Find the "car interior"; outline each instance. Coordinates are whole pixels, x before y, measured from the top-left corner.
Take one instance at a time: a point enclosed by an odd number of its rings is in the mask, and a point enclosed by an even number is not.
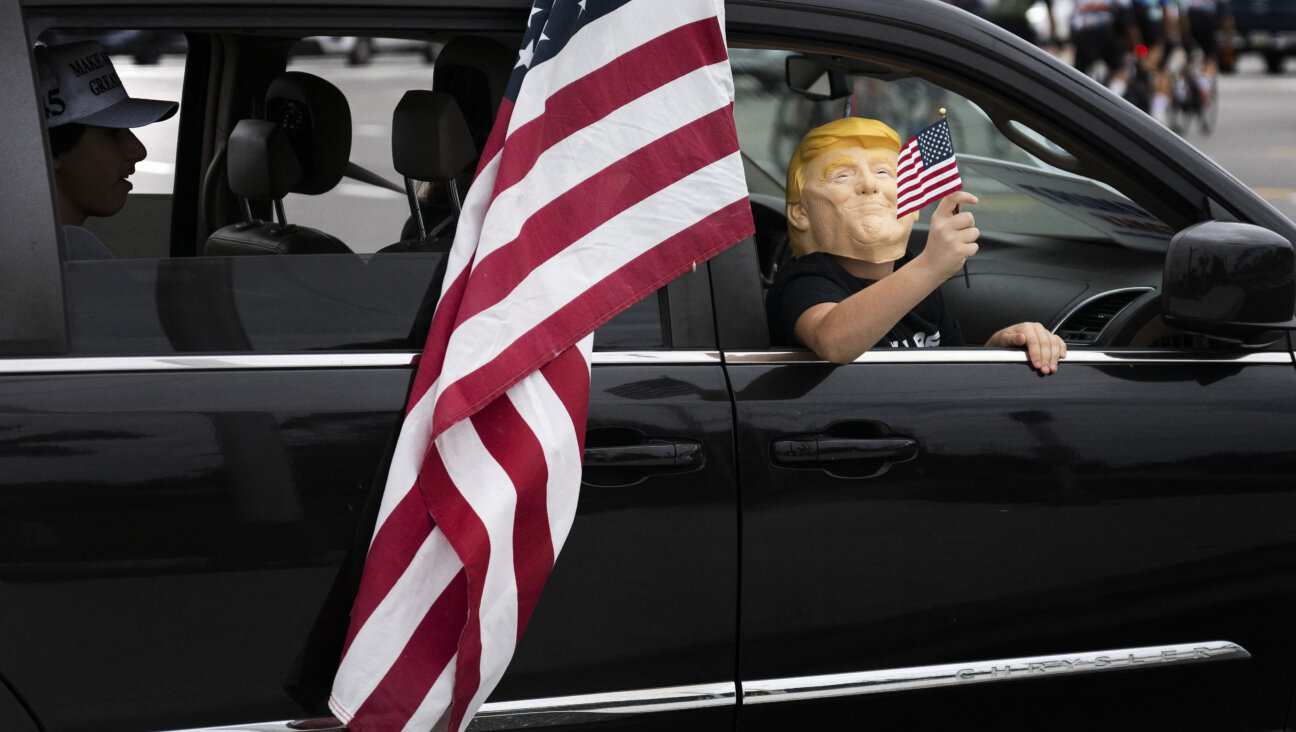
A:
[[[39,34],[40,43],[92,37],[104,41],[134,96],[181,99],[177,122],[148,128],[150,157],[137,169],[136,188],[122,214],[86,223],[115,252],[114,260],[64,262],[73,352],[102,354],[168,351],[406,349],[422,346],[417,314],[439,293],[438,267],[453,240],[453,222],[512,63],[513,37],[433,33],[369,40],[370,48],[405,48],[357,61],[353,54],[330,54],[306,32],[212,32],[162,33],[169,41],[156,55],[110,44],[125,35],[118,29],[54,29]],[[1223,344],[1171,328],[1158,315],[1163,255],[1173,233],[1194,221],[1192,213],[1160,199],[1114,162],[1038,131],[1047,128],[962,82],[876,59],[744,45],[730,38],[737,120],[757,234],[714,262],[710,271],[722,347],[741,350],[770,349],[760,298],[789,252],[782,205],[786,160],[806,129],[847,114],[880,118],[905,137],[947,114],[965,188],[976,194],[981,251],[942,290],[973,345],[1008,323],[1039,320],[1076,348],[1217,348]],[[670,319],[670,286],[630,308],[596,333],[597,350],[689,347],[686,324]],[[923,246],[930,206],[913,229],[911,251]]]

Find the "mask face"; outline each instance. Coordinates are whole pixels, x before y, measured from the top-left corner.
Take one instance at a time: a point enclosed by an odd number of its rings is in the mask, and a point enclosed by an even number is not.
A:
[[[790,224],[798,230],[798,237],[805,251],[819,251],[873,263],[891,262],[903,257],[916,214],[896,219],[897,204],[896,153],[888,149],[843,146],[826,149],[806,166],[800,201],[789,206]]]

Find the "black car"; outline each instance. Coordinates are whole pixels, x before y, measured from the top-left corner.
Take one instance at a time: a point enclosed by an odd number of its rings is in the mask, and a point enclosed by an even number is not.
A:
[[[938,0],[732,0],[725,6],[740,136],[758,232],[597,330],[583,483],[577,520],[507,674],[473,723],[473,729],[1003,729],[1026,725],[1059,729],[1276,730],[1296,727],[1296,367],[1291,340],[1294,224],[1171,131],[1045,53]],[[516,47],[530,7],[520,0],[151,1],[124,17],[118,5],[87,0],[3,0],[0,11],[4,124],[0,304],[0,728],[8,732],[284,730],[323,711],[296,692],[310,636],[351,547],[386,446],[398,425],[422,336],[418,317],[445,247],[405,246],[400,233],[409,211],[390,158],[391,113],[402,92],[433,82],[421,59],[350,68],[344,60],[292,55],[300,40],[325,34]],[[786,253],[783,166],[803,131],[847,112],[881,118],[907,137],[943,109],[947,110],[967,190],[977,193],[981,251],[943,290],[972,344],[1010,322],[1042,321],[1071,345],[1058,374],[1041,379],[1016,349],[877,349],[842,367],[770,343],[760,298]],[[97,260],[65,259],[30,44],[63,27],[115,32],[123,27],[187,36],[187,53],[124,81],[134,95],[182,101],[123,213],[90,224],[116,256]],[[328,250],[264,249],[220,235],[274,206],[231,183],[231,129],[284,101],[270,94],[287,69],[329,82],[347,96],[353,120],[314,153],[350,149],[345,175],[280,201],[291,224],[328,235]],[[316,122],[338,111],[298,100]]]

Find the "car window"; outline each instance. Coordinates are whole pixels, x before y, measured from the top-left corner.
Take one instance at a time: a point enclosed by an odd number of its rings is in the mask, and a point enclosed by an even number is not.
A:
[[[976,103],[919,77],[877,78],[861,73],[848,75],[851,97],[817,102],[787,89],[784,67],[791,52],[765,49],[734,49],[732,53],[736,92],[736,118],[741,145],[749,160],[781,185],[770,194],[781,196],[788,160],[803,135],[812,128],[847,114],[878,119],[893,127],[903,139],[939,119],[939,110],[946,110],[965,188],[980,198],[976,211],[978,227],[986,232],[1113,241],[1125,246],[1164,251],[1172,230],[1136,204],[1099,180],[1066,172],[1038,158],[1008,138]],[[1017,131],[1060,153],[1062,148],[1024,126],[1014,122]],[[935,203],[923,211],[922,220],[927,220]]]
[[[1073,155],[1041,133],[1015,120],[997,123],[979,104],[915,73],[879,61],[819,56],[784,50],[734,48],[731,52],[736,94],[735,117],[754,202],[762,283],[767,287],[779,265],[789,257],[783,205],[787,163],[802,136],[814,127],[846,115],[876,118],[892,126],[904,140],[947,114],[964,188],[980,199],[973,209],[980,234],[980,252],[968,261],[967,276],[957,276],[942,286],[943,297],[955,313],[969,345],[984,343],[997,329],[1020,322],[1040,321],[1074,346],[1180,346],[1163,328],[1103,331],[1117,313],[1135,305],[1147,308],[1149,325],[1156,311],[1148,302],[1160,283],[1163,254],[1175,230],[1097,176],[1088,174]],[[821,85],[808,95],[790,87],[785,65],[795,55],[842,75],[844,92],[830,99]],[[910,238],[911,252],[922,247],[935,202],[923,210]]]
[[[291,192],[283,201],[289,221],[322,228],[343,241],[353,252],[371,253],[401,240],[402,229],[411,212],[406,197],[399,189],[404,182],[393,166],[391,140],[392,113],[406,90],[432,88],[433,60],[440,44],[402,39],[346,36],[318,36],[305,39],[295,46],[287,70],[313,74],[335,85],[348,100],[352,120],[350,161],[395,185],[398,191],[347,177],[330,190],[314,196]]]
[[[391,114],[406,90],[431,88],[433,63],[442,43],[391,38],[307,37],[292,47],[286,70],[309,74],[335,86],[346,97],[352,117],[350,167],[361,171],[316,194],[289,193],[281,202],[283,218],[291,226],[316,228],[343,243],[339,250],[271,256],[204,255],[203,241],[170,241],[179,117],[204,111],[182,109],[175,118],[135,130],[149,152],[130,178],[134,186],[121,213],[86,223],[111,251],[112,258],[63,262],[64,292],[71,354],[138,355],[177,353],[291,353],[338,350],[412,350],[421,346],[449,244],[424,250],[403,249],[397,244],[409,237],[410,205],[392,161]],[[129,93],[135,97],[180,100],[186,65],[185,35],[121,31],[88,33],[49,31],[41,39],[51,43],[91,39],[104,43]],[[596,331],[595,347],[600,350],[652,349],[669,346],[669,319],[664,296],[653,294]],[[219,159],[206,176],[225,186]],[[279,213],[267,206],[254,217],[279,220]],[[257,117],[260,98],[244,104]],[[186,200],[191,209],[203,204]]]
[[[147,149],[147,157],[137,163],[130,178],[133,188],[124,208],[114,217],[90,217],[84,224],[118,258],[157,256],[166,251],[171,215],[180,113],[171,118],[132,130]],[[187,40],[183,33],[124,29],[49,29],[39,36],[38,43],[53,45],[94,40],[105,48],[122,83],[133,97],[177,101],[181,100],[188,49]]]

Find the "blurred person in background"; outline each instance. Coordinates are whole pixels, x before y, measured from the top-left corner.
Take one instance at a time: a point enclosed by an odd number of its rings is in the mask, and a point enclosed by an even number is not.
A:
[[[1075,5],[1070,22],[1071,37],[1074,48],[1074,66],[1082,72],[1101,81],[1119,96],[1124,97],[1128,88],[1127,53],[1129,49],[1129,31],[1131,24],[1130,0],[1086,0]]]
[[[1047,36],[1041,39],[1028,16],[1030,9],[1036,4],[1036,0],[997,0],[986,7],[985,17],[995,24],[1036,45],[1054,45],[1057,41],[1057,30],[1052,0],[1043,0],[1046,12]]]
[[[1183,10],[1182,30],[1186,46],[1196,47],[1201,53],[1199,72],[1196,81],[1197,91],[1202,107],[1211,104],[1210,91],[1219,70],[1219,60],[1227,44],[1231,49],[1233,25],[1231,9],[1228,0],[1180,0]]]
[[[1131,42],[1136,50],[1136,61],[1141,76],[1149,82],[1147,105],[1139,105],[1160,122],[1166,123],[1171,91],[1171,82],[1167,63],[1170,49],[1179,43],[1179,15],[1176,0],[1132,0],[1133,22],[1131,26]]]

